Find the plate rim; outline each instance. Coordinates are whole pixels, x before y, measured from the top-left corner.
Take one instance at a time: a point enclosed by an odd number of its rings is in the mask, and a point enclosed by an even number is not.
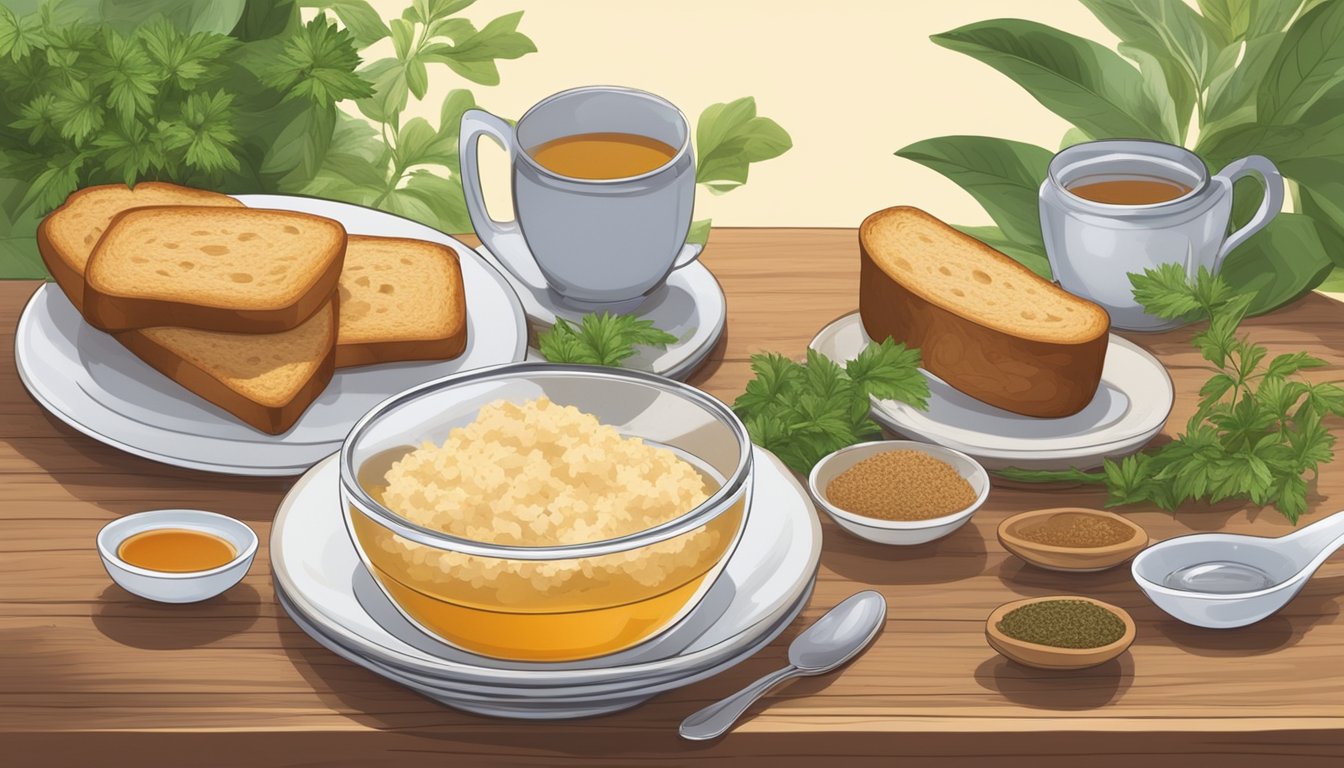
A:
[[[284,464],[272,463],[254,465],[205,461],[164,453],[136,445],[85,424],[85,420],[58,404],[34,377],[25,362],[22,340],[32,336],[37,303],[48,301],[45,292],[58,290],[49,280],[35,290],[24,305],[15,328],[13,356],[16,370],[26,391],[45,411],[81,434],[125,453],[162,464],[179,468],[233,476],[280,477],[301,475],[314,464],[305,462]],[[259,193],[231,195],[242,203],[255,198],[259,204],[278,205],[289,199],[301,199],[320,204],[357,209],[380,216],[398,219],[430,231],[450,242],[442,243],[457,250],[472,251],[472,257],[504,292],[514,319],[517,337],[509,358],[514,362],[525,359],[527,352],[527,320],[521,301],[512,285],[495,265],[475,254],[475,250],[451,235],[439,231],[430,226],[396,214],[356,204],[313,196]],[[90,403],[119,418],[127,420],[131,418],[85,394]],[[226,438],[211,439],[236,444],[242,442]],[[136,422],[151,429],[153,425]],[[173,432],[179,439],[183,433]]]
[[[1134,342],[1114,333],[1108,333],[1108,344],[1114,340],[1123,348],[1147,360],[1155,370],[1161,373],[1166,386],[1166,409],[1154,425],[1106,441],[1061,447],[1033,447],[1026,445],[1016,448],[993,447],[970,444],[954,438],[930,434],[924,430],[898,421],[889,409],[881,407],[879,398],[870,397],[870,414],[885,426],[898,432],[966,452],[974,456],[998,459],[1046,460],[1085,457],[1108,453],[1114,450],[1126,450],[1151,440],[1167,423],[1175,403],[1175,389],[1168,370],[1155,356]],[[808,343],[808,349],[814,349],[823,337],[835,333],[837,326],[859,316],[859,310],[842,314],[824,325]],[[1019,437],[1011,439],[1023,444],[1032,442],[1032,438]]]

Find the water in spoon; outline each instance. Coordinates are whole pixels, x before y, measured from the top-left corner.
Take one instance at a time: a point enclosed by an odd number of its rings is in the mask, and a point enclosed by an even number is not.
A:
[[[1214,561],[1185,567],[1174,571],[1167,575],[1162,583],[1169,588],[1186,591],[1219,594],[1236,594],[1256,591],[1274,586],[1277,582],[1265,571],[1247,564],[1228,561]]]

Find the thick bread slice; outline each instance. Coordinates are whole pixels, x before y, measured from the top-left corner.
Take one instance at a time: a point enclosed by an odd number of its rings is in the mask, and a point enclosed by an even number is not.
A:
[[[1066,292],[1006,256],[916,208],[896,207],[874,213],[863,222],[859,234],[861,256],[860,309],[863,326],[872,340],[892,339],[920,349],[924,368],[962,392],[998,408],[1034,417],[1065,417],[1081,410],[1092,400],[1100,380],[1108,342],[1109,317],[1101,307]]]
[[[295,329],[275,334],[237,334],[178,328],[149,328],[115,334],[118,340],[148,364],[197,395],[231,413],[258,430],[276,435],[288,430],[327,386],[333,376],[337,307],[333,300]]]
[[[97,328],[110,331],[169,326],[235,333],[274,333],[296,328],[334,295],[341,268],[347,239],[343,226],[331,219],[287,211],[179,206],[137,208],[118,214],[94,249],[85,272],[85,319]]]
[[[84,274],[87,261],[100,237],[117,214],[136,207],[169,205],[243,207],[242,203],[226,195],[162,182],[140,182],[133,188],[120,184],[88,187],[72,193],[61,206],[44,218],[37,231],[37,244],[45,265],[55,281],[78,310],[83,311]]]
[[[463,283],[457,254],[450,248],[426,241],[351,235],[348,240],[344,266],[339,283],[340,318],[336,354],[337,368],[396,361],[452,359],[462,353],[466,345],[466,310]]]

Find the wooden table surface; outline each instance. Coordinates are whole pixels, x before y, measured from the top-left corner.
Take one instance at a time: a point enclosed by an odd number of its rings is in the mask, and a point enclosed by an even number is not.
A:
[[[974,764],[990,756],[1018,757],[1023,765],[1123,764],[1139,760],[1198,765],[1216,755],[1222,765],[1282,765],[1282,758],[1337,767],[1344,756],[1344,558],[1334,557],[1282,613],[1236,632],[1204,630],[1180,624],[1146,602],[1123,567],[1099,574],[1065,575],[1033,569],[1006,555],[994,538],[996,525],[1006,514],[1045,506],[1101,504],[1096,490],[996,488],[972,522],[944,540],[912,549],[883,548],[848,536],[824,519],[824,545],[817,589],[801,621],[768,649],[721,676],[663,695],[626,714],[578,721],[539,724],[489,719],[449,710],[332,655],[303,634],[274,602],[266,548],[272,514],[291,480],[226,477],[175,469],[120,453],[64,426],[31,401],[13,368],[12,337],[17,318],[36,282],[0,283],[0,521],[0,765],[473,765],[516,762],[579,766],[678,764],[692,758],[720,765],[814,763],[817,756],[849,756],[889,764]],[[716,230],[704,258],[729,296],[729,333],[693,383],[728,401],[749,378],[748,355],[768,349],[799,357],[818,328],[856,307],[857,257],[853,230]],[[96,530],[116,516],[158,507],[203,507],[242,518],[260,534],[263,548],[245,582],[219,598],[198,605],[162,606],[136,598],[110,583],[93,548]],[[866,587],[885,593],[891,613],[873,648],[838,674],[795,682],[772,695],[735,732],[713,744],[688,744],[674,735],[680,718],[784,663],[787,641],[805,624],[848,595]],[[1056,593],[1082,593],[1125,607],[1139,624],[1131,652],[1096,669],[1071,673],[1034,671],[1009,663],[987,647],[982,630],[987,613],[1007,600]],[[1251,335],[1274,352],[1305,350],[1331,363],[1316,378],[1344,378],[1344,307],[1313,294],[1289,308],[1246,324]],[[1223,504],[1169,514],[1139,508],[1131,513],[1157,540],[1192,531],[1222,530],[1280,536],[1291,528],[1275,511]],[[1207,371],[1183,332],[1133,337],[1169,366],[1178,398],[1166,432],[1185,422]],[[1344,462],[1326,466],[1312,492],[1308,522],[1336,510],[1344,499]]]

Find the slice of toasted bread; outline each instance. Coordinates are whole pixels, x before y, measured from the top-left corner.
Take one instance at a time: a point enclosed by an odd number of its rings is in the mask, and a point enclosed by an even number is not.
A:
[[[84,315],[91,325],[109,331],[168,326],[234,333],[275,333],[298,327],[334,295],[342,265],[346,240],[345,228],[331,219],[288,211],[181,206],[135,208],[117,215],[95,247],[85,270]]]
[[[896,207],[874,213],[863,222],[859,232],[861,258],[860,311],[865,330],[873,340],[893,339],[921,349],[924,368],[974,398],[1011,412],[1040,417],[1061,417],[1076,413],[1091,401],[1099,384],[1108,342],[1109,317],[1103,308],[1060,289],[1010,258],[916,208]]]
[[[466,312],[464,291],[458,255],[450,248],[426,241],[351,235],[348,241],[344,266],[339,283],[340,318],[336,354],[337,368],[396,361],[448,359],[461,355],[466,345]]]
[[[116,339],[151,366],[195,394],[229,412],[259,430],[273,435],[287,432],[332,380],[338,306],[331,300],[295,329],[275,334],[240,334],[167,327],[139,329],[116,334]]]
[[[133,188],[120,184],[88,187],[72,193],[61,206],[44,218],[37,231],[37,244],[45,265],[57,284],[76,307],[83,312],[84,276],[86,264],[96,244],[114,217],[121,212],[137,207],[171,205],[243,207],[242,203],[227,195],[160,182],[140,182]]]

